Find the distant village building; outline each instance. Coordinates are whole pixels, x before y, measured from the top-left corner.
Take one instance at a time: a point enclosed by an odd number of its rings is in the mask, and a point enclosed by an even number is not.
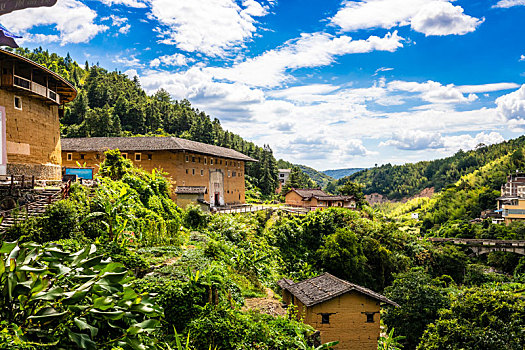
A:
[[[356,207],[356,201],[353,196],[331,195],[320,189],[292,189],[285,194],[285,203],[290,206],[308,208],[312,209],[334,207],[341,207],[355,209]]]
[[[505,224],[509,224],[514,221],[520,221],[525,220],[525,173],[519,172],[508,175],[507,182],[501,186],[501,196],[497,198],[497,209],[495,212],[500,215],[500,217],[486,213],[484,214],[488,217],[491,217],[493,222],[504,222]]]
[[[278,174],[279,186],[276,191],[278,195],[279,194],[280,194],[282,190],[282,189],[289,177],[291,172],[291,169],[278,169]]]
[[[169,174],[175,186],[172,196],[181,205],[186,206],[190,198],[206,202],[213,207],[245,203],[245,162],[253,162],[257,160],[231,149],[173,137],[96,137],[94,138],[71,138],[62,140],[62,152],[63,164],[66,169],[78,167],[77,162],[85,165],[95,173],[98,169],[97,165],[103,161],[105,151],[109,149],[119,149],[124,157],[131,160],[136,166],[148,171],[159,169]]]
[[[324,273],[320,276],[296,283],[288,279],[283,279],[278,282],[283,294],[283,303],[297,306],[298,315],[296,317],[320,332],[322,343],[334,341],[340,341],[334,348],[340,350],[352,349],[367,350],[376,350],[380,333],[380,312],[381,304],[387,304],[399,307],[396,303],[381,295],[371,290],[340,279],[328,273]]]
[[[57,74],[42,66],[24,57],[0,49],[0,83],[0,175],[24,175],[28,177],[33,176],[38,179],[61,179],[61,150],[59,117],[63,112],[62,105],[71,101],[76,97],[77,92],[71,84]]]

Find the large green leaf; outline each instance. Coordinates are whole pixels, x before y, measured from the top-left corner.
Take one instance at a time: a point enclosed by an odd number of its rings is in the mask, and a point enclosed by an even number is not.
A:
[[[152,332],[157,328],[159,327],[160,323],[158,320],[150,319],[139,323],[137,323],[128,328],[127,332],[129,335],[133,335],[145,332],[148,333]]]
[[[98,328],[95,327],[88,324],[85,318],[75,318],[74,321],[75,325],[82,331],[87,330],[89,330],[90,333],[92,338],[96,336],[98,332]]]
[[[94,308],[99,309],[103,311],[107,310],[113,307],[114,306],[114,302],[113,298],[105,296],[101,296],[103,297],[95,298],[93,302]]]
[[[96,350],[97,348],[97,344],[90,339],[88,335],[81,333],[77,333],[73,332],[70,330],[68,330],[68,337],[74,342],[75,342],[80,349]]]
[[[122,318],[125,314],[125,312],[121,311],[101,311],[94,309],[93,309],[88,312],[96,316],[107,319],[113,320],[117,320]]]
[[[0,248],[0,254],[10,254],[13,249],[17,246],[17,242],[3,242]]]
[[[53,288],[52,288],[46,292],[37,293],[33,298],[35,300],[40,300],[51,301],[56,300],[62,297],[65,290],[61,287],[55,287]]]

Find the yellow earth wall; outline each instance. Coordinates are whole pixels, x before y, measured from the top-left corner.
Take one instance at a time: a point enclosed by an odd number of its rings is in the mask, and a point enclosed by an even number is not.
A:
[[[7,174],[34,176],[39,179],[61,179],[61,158],[60,129],[58,111],[58,105],[48,104],[38,99],[2,89],[0,93],[0,106],[4,106],[6,113],[7,169]],[[22,109],[15,109],[14,102],[15,95],[22,99]]]
[[[213,189],[210,189],[210,173],[219,170],[223,175],[223,179],[224,183],[221,190],[221,196],[226,204],[238,204],[245,203],[245,165],[243,161],[233,160],[229,160],[222,158],[195,154],[187,152],[155,151],[149,152],[122,152],[129,159],[133,162],[135,166],[140,167],[147,171],[158,169],[168,173],[174,186],[204,186],[208,189],[208,193],[204,195],[204,199],[209,202],[212,195],[213,197]],[[94,167],[94,175],[98,170],[98,165],[103,161],[104,156],[103,152],[71,152],[63,151],[62,156],[63,161],[62,163],[64,167],[78,167],[77,162],[88,167]],[[140,161],[136,161],[136,154],[140,154]],[[174,193],[171,198],[176,199],[176,195]],[[70,154],[71,160],[67,155]],[[84,159],[80,158],[83,154]]]
[[[307,324],[320,331],[322,343],[333,341],[339,341],[339,344],[333,349],[344,350],[356,349],[363,350],[376,350],[378,340],[380,333],[380,305],[378,301],[365,295],[354,292],[350,292],[317,305],[312,306],[307,309],[304,321]],[[329,324],[322,324],[322,313],[329,313]],[[374,322],[367,322],[367,317],[365,313],[374,313]]]

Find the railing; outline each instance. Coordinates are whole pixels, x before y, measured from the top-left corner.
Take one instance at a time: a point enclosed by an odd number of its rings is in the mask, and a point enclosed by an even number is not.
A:
[[[25,78],[15,75],[14,76],[14,80],[13,85],[17,87],[31,91],[31,81]]]
[[[16,188],[35,188],[35,176],[15,175],[0,175],[0,188],[9,188],[10,192]]]
[[[36,94],[47,98],[59,104],[60,104],[60,95],[53,90],[49,89],[42,85],[20,76],[14,75],[13,85],[19,88],[30,91]]]

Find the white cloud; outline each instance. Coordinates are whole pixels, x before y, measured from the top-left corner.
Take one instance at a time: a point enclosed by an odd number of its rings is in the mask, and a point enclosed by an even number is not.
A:
[[[502,135],[496,132],[492,132],[488,133],[482,132],[475,135],[474,137],[468,134],[452,136],[447,136],[443,137],[444,143],[444,147],[452,151],[456,151],[460,149],[465,150],[470,150],[476,147],[481,144],[485,145],[489,145],[505,141]]]
[[[31,8],[19,11],[2,16],[2,23],[16,33],[21,33],[26,36],[28,31],[35,27],[42,26],[52,26],[58,33],[59,40],[61,45],[65,45],[69,43],[80,43],[87,42],[99,33],[108,30],[107,26],[93,23],[98,14],[80,1],[74,0],[58,0],[57,4],[53,7]],[[57,34],[52,34],[53,39],[57,37]],[[35,38],[45,38],[41,35]]]
[[[267,9],[258,2],[253,0],[244,0],[241,6],[234,0],[201,0],[197,1],[177,0],[151,0],[151,16],[157,19],[162,26],[160,33],[164,44],[174,44],[182,50],[190,52],[200,52],[213,56],[225,56],[228,51],[238,49],[244,42],[252,37],[257,28],[255,17],[260,17],[267,14]]]
[[[118,29],[119,33],[124,34],[125,34],[129,33],[131,26],[130,24],[127,24],[122,27]]]
[[[394,132],[391,139],[385,142],[380,142],[379,147],[395,147],[402,150],[415,150],[443,148],[444,146],[444,142],[442,137],[439,133],[433,132],[426,132],[418,130],[404,130],[400,131]]]
[[[113,62],[118,63],[126,67],[131,67],[142,68],[145,66],[144,65],[139,59],[132,55],[133,56],[127,57],[117,56],[113,61]],[[136,72],[135,70],[135,75],[137,75]]]
[[[377,69],[376,69],[375,73],[372,75],[375,76],[382,72],[385,72],[394,70],[394,68],[388,67],[381,67]]]
[[[429,81],[422,83],[417,82],[395,81],[388,83],[388,89],[391,91],[404,91],[418,94],[417,96],[426,101],[437,104],[450,103],[462,103],[471,102],[477,99],[477,95],[471,94],[465,96],[461,90],[453,84],[443,85],[441,83],[429,80]]]
[[[108,6],[117,5],[122,5],[130,7],[139,8],[147,8],[146,1],[140,0],[99,0],[103,3]]]
[[[124,17],[120,17],[112,14],[108,17],[105,17],[100,20],[106,20],[111,19],[112,21],[113,26],[120,26],[127,22],[128,20],[128,19]]]
[[[504,90],[515,89],[520,87],[520,85],[515,83],[491,83],[493,84],[470,85],[465,85],[457,86],[458,90],[463,93],[479,93],[492,92]]]
[[[493,6],[493,7],[498,8],[508,8],[516,6],[525,6],[525,0],[500,0],[498,3]]]
[[[277,49],[267,51],[261,55],[244,61],[229,68],[209,68],[213,75],[218,78],[243,83],[254,86],[261,86],[272,87],[293,79],[287,72],[299,68],[325,66],[333,63],[337,56],[348,54],[363,53],[374,51],[394,51],[398,48],[403,46],[402,42],[404,39],[395,32],[386,34],[383,38],[371,35],[367,40],[354,40],[348,36],[335,36],[325,33],[319,33],[301,34],[300,38],[286,42],[283,46]]]
[[[503,117],[508,120],[516,119],[517,120],[525,120],[525,83],[517,90],[511,93],[502,96],[496,99],[497,110],[499,114]]]
[[[155,68],[161,66],[159,65],[170,66],[184,66],[188,64],[188,62],[193,61],[193,59],[190,59],[183,55],[179,53],[176,53],[172,55],[167,55],[161,56],[152,60],[150,63],[150,67]]]
[[[341,9],[331,19],[331,23],[339,27],[344,31],[355,31],[360,29],[381,28],[390,29],[399,26],[405,26],[410,25],[412,29],[427,35],[462,35],[475,30],[483,21],[465,14],[460,6],[453,6],[448,0],[365,0],[363,1],[344,1]]]
[[[520,61],[525,61],[525,55],[521,55],[519,61],[522,62]]]

